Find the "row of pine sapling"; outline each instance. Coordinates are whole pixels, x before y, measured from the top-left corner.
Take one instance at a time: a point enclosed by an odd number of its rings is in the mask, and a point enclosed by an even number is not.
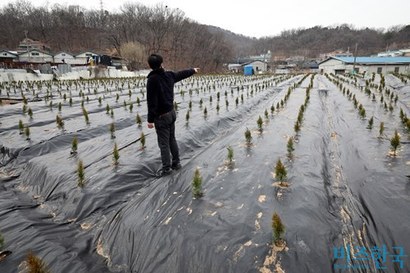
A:
[[[195,170],[192,182],[192,191],[194,198],[200,198],[203,196],[202,185],[202,177],[199,168],[195,169]],[[228,166],[232,167],[233,165],[234,151],[232,147],[228,145],[227,150],[228,154],[227,155],[227,162]],[[247,128],[245,132],[245,138],[246,144],[249,148],[252,144],[252,138],[251,131]],[[289,89],[285,97],[281,102],[281,104],[278,103],[277,108],[279,111],[279,108],[284,106],[289,97],[291,92],[297,86],[293,86],[295,87]],[[258,129],[261,133],[263,129],[263,121],[260,115],[257,121]],[[186,115],[186,121],[189,122],[189,114],[192,107],[192,101],[189,101],[188,108]],[[217,95],[217,99],[219,102],[220,97],[218,91]],[[275,110],[274,106],[272,104],[272,115]],[[202,98],[199,103],[202,108]],[[265,117],[267,117],[267,110],[265,110]],[[243,101],[243,93],[241,96],[241,101]],[[210,98],[210,102],[212,102],[212,95]],[[225,92],[225,96],[227,96],[227,92]],[[286,177],[286,170],[284,170],[285,174]],[[229,104],[225,105],[228,107]],[[236,101],[238,102],[238,97]],[[206,115],[206,112],[203,113]],[[239,86],[238,89],[239,92]]]
[[[89,114],[83,103],[90,101],[89,97],[83,89],[88,89],[88,93],[90,96],[92,88],[95,96],[99,95],[104,92],[105,93],[102,97],[98,96],[99,107],[102,105],[102,100],[106,98],[105,95],[110,93],[114,90],[110,90],[106,87],[110,84],[113,85],[122,93],[124,89],[124,80],[120,87],[119,84],[115,84],[114,80],[110,81],[102,80],[103,81],[93,80],[84,82],[80,81],[70,81],[56,84],[57,90],[53,90],[52,84],[46,82],[40,83],[36,83],[39,90],[44,86],[47,88],[46,93],[43,97],[46,103],[49,103],[50,110],[52,110],[54,105],[52,99],[60,97],[65,103],[69,97],[69,104],[71,107],[73,103],[72,96],[72,92],[71,88],[75,87],[75,91],[80,88],[78,96],[81,100],[81,105],[82,113],[84,117],[86,125],[90,124]],[[63,130],[64,128],[64,122],[61,113],[63,105],[61,101],[57,104],[58,106],[59,114],[56,115],[56,121],[57,127]],[[33,111],[28,105],[28,100],[21,89],[21,93],[23,100],[23,114],[28,114],[32,119],[33,115]],[[128,82],[128,96],[131,100],[132,93],[131,88],[144,87],[143,81],[139,80],[138,83],[132,83]],[[113,106],[112,108],[108,103],[105,108],[108,115],[109,113],[113,119],[114,115]],[[38,97],[39,93],[36,93],[34,89],[34,84],[27,84],[26,93],[30,90]],[[130,110],[131,113],[133,109],[133,102],[128,103],[124,101],[125,108]],[[25,131],[28,140],[30,130],[27,124]],[[139,107],[141,102],[139,97],[137,97],[136,102]],[[119,93],[116,93],[116,101],[118,104],[119,97]],[[205,107],[204,112],[205,118],[208,114],[208,111]],[[104,91],[97,91],[100,86],[104,87]],[[69,94],[61,92],[66,86],[66,89]],[[144,98],[144,93],[141,88],[141,93]],[[241,96],[241,100],[243,103],[243,93]],[[187,113],[187,119],[189,119],[189,113]],[[23,84],[24,83],[20,83],[20,89]],[[258,91],[258,86],[254,88]],[[19,132],[24,132],[21,128]],[[264,86],[266,87],[266,82],[264,82]],[[58,94],[52,94],[58,91]],[[226,101],[227,106],[230,104]],[[250,85],[252,89],[255,87]]]
[[[283,236],[285,231],[285,227],[278,213],[274,212],[272,219],[273,241],[274,245],[280,250],[284,249],[285,243]],[[275,168],[275,177],[280,187],[288,187],[290,183],[286,182],[287,178],[287,171],[285,166],[279,157],[276,163]],[[310,91],[313,87],[314,74],[311,78],[310,84],[306,91],[306,96],[304,104],[301,107],[294,128],[297,134],[299,132],[303,119],[303,114],[309,101],[310,97]],[[307,74],[296,84],[293,87],[289,88],[287,93],[284,98],[276,105],[276,110],[278,110],[284,106],[288,100],[290,95],[292,91],[300,85],[310,74]],[[294,149],[294,144],[293,137],[289,137],[287,144],[288,157],[292,157]],[[245,138],[247,146],[251,146],[251,142],[252,138],[250,130],[247,128],[245,132]],[[258,130],[262,132],[263,121],[260,115],[257,121]],[[271,113],[273,114],[275,110],[273,103],[271,109]],[[265,117],[268,117],[266,108],[264,113]],[[231,152],[228,149],[228,158]]]
[[[268,87],[273,85],[271,84],[273,83],[264,82],[260,83],[248,84],[244,89],[244,86],[234,88],[230,88],[230,94],[233,99],[234,97],[234,91],[236,90],[237,95],[234,101],[237,108],[239,106],[239,102],[244,103],[244,92],[246,88],[246,97],[253,97],[254,93],[256,93],[264,90]],[[208,107],[204,105],[204,97],[201,97],[199,101],[199,108],[202,110],[204,119],[207,119],[209,112]],[[216,103],[215,110],[218,115],[221,108],[220,106],[221,96],[221,92],[215,90],[215,85],[213,85],[213,89],[216,93]],[[192,102],[191,98],[188,103],[188,108],[185,114],[186,125],[188,124],[191,116],[193,102]],[[230,105],[228,89],[224,91],[225,102],[225,106],[228,111]],[[196,93],[198,96],[201,92],[205,93],[207,89],[210,93],[211,88],[202,88],[196,89]],[[209,96],[209,104],[211,108],[213,101],[213,97],[211,93]],[[179,93],[183,100],[186,92],[181,89]],[[190,88],[189,93],[190,99],[194,91]],[[174,107],[177,111],[178,105],[175,103]]]
[[[275,212],[272,217],[273,241],[274,244],[278,250],[283,250],[286,244],[283,236],[285,232],[285,227],[279,215]],[[313,87],[313,83],[315,75],[312,75],[309,85],[306,90],[306,95],[304,103],[300,107],[296,122],[294,128],[297,135],[301,128],[303,120],[304,113],[310,100],[310,92]],[[275,177],[278,182],[280,187],[288,187],[289,185],[287,181],[287,171],[285,166],[279,157],[276,163],[275,168]],[[294,137],[289,137],[286,146],[289,158],[292,159],[294,150]],[[302,82],[308,75],[299,82],[299,86]]]
[[[397,149],[400,145],[400,136],[397,130],[395,130],[394,134],[390,140],[390,144],[392,151],[392,155],[395,156],[397,155]],[[401,122],[405,127],[406,129],[410,131],[410,122],[402,108],[400,108],[400,118]],[[391,101],[389,110],[392,111],[393,109],[392,102],[394,99],[394,104],[396,105],[398,100],[398,96],[393,94],[389,89],[385,89],[386,94],[389,95]],[[357,98],[353,94],[353,102],[356,109],[358,104],[359,104],[359,115],[363,118],[365,118],[365,111],[361,104],[358,103]],[[350,100],[352,97],[352,93],[350,93],[349,89],[345,90],[345,87],[338,82],[336,82],[341,90],[342,90],[344,95],[347,94]],[[379,131],[379,138],[383,138],[385,127],[384,122],[380,122]],[[374,122],[373,115],[368,121],[367,129],[372,130]],[[379,89],[380,93],[385,87],[384,76],[381,74],[381,83]],[[372,88],[370,81],[366,81],[366,87],[371,86]],[[383,94],[381,97],[381,101],[383,104]],[[386,103],[384,103],[385,109],[387,108]],[[372,79],[374,82],[374,73]]]

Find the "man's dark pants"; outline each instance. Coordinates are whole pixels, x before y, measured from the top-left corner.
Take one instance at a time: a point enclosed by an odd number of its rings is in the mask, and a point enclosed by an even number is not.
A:
[[[172,166],[175,166],[180,163],[178,146],[175,137],[175,128],[176,114],[174,110],[160,116],[154,120],[155,127],[157,135],[158,144],[160,149],[163,169],[167,169],[171,168],[171,154],[172,156]]]

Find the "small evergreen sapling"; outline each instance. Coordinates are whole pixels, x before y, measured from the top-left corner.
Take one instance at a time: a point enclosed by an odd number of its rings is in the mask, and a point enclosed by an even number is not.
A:
[[[137,112],[136,120],[136,124],[137,122],[138,127],[141,127],[142,123],[142,120],[139,114]]]
[[[245,138],[247,146],[250,146],[252,141],[252,138],[250,130],[247,128],[245,132]]]
[[[273,237],[275,246],[280,247],[281,245],[282,247],[284,242],[283,240],[283,236],[285,231],[285,227],[281,219],[277,213],[275,212],[272,217],[272,221]]]
[[[82,109],[83,115],[85,119],[87,126],[89,123],[89,119],[87,110],[83,107]]]
[[[80,160],[78,162],[77,168],[78,184],[79,187],[84,187],[85,183],[85,175],[83,162],[84,161]]]
[[[74,136],[73,140],[72,141],[71,154],[77,154],[78,146],[78,141],[77,136]]]
[[[43,260],[41,259],[35,255],[30,251],[25,261],[27,266],[27,272],[32,273],[50,273],[50,272]]]
[[[227,157],[229,165],[230,164],[234,163],[233,162],[234,152],[232,147],[230,146],[227,147],[228,152]]]
[[[30,130],[29,126],[26,126],[24,130],[26,138],[26,140],[30,140]]]
[[[61,116],[60,115],[56,115],[56,119],[57,127],[60,129],[64,129],[64,122]]]
[[[379,132],[379,137],[383,137],[382,136],[384,132],[385,127],[384,126],[384,122],[382,122],[380,123]]]
[[[278,159],[275,169],[275,173],[276,177],[280,184],[283,184],[284,180],[286,180],[287,176],[287,172],[285,167],[281,161],[282,160]]]
[[[24,133],[24,125],[22,120],[19,120],[19,124],[18,125],[19,129],[19,133],[20,135]]]
[[[186,113],[185,119],[186,117],[186,122],[188,123],[190,118],[189,109]]]
[[[118,149],[117,143],[114,144],[113,155],[113,160],[115,165],[118,165],[119,163],[119,159],[120,157]]]
[[[373,127],[374,120],[373,116],[369,119],[367,128],[371,130]]]
[[[31,108],[28,108],[28,114],[31,120],[33,117],[33,112]]]
[[[140,137],[141,147],[143,150],[145,147],[146,140],[145,135],[142,131]]]
[[[258,129],[261,133],[263,129],[263,121],[261,117],[262,116],[259,116],[257,122]]]
[[[192,189],[193,195],[195,198],[199,198],[203,196],[202,187],[202,178],[199,170],[198,167],[195,171],[192,183]]]
[[[114,139],[116,137],[115,134],[115,125],[116,124],[112,123],[110,125],[110,131],[111,139]]]
[[[293,154],[292,153],[294,150],[294,146],[293,137],[291,137],[288,139],[287,146],[287,150],[289,154]]]
[[[295,132],[298,133],[300,130],[300,123],[297,121],[296,120],[294,127]]]
[[[390,141],[390,143],[394,153],[394,156],[396,156],[396,153],[397,149],[400,145],[400,136],[397,131],[396,129],[394,135]]]
[[[275,110],[275,108],[273,104],[272,104],[270,109],[271,111],[272,116],[273,115]]]

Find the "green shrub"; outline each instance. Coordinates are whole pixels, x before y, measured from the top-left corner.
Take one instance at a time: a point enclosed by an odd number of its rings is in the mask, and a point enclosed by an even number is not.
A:
[[[252,139],[251,133],[249,129],[247,128],[245,132],[245,137],[246,143],[249,147],[251,145]]]
[[[60,129],[64,129],[64,122],[61,116],[60,115],[56,115],[56,119],[57,127]]]
[[[78,141],[77,136],[74,136],[73,140],[72,141],[71,154],[76,154],[78,149]]]
[[[136,122],[139,128],[140,126],[141,128],[142,122],[142,120],[139,114],[137,112],[136,118]]]
[[[142,131],[140,137],[141,148],[145,148],[146,140],[146,139],[145,135]]]
[[[110,134],[112,139],[116,138],[115,137],[115,126],[114,122],[110,124],[110,129],[109,127],[110,131]]]
[[[199,170],[198,167],[195,171],[192,183],[192,189],[193,195],[195,198],[199,198],[203,196],[202,187],[202,178]]]
[[[22,120],[19,120],[19,125],[18,123],[19,130],[19,134],[23,134],[24,132],[24,125]]]
[[[368,122],[368,124],[367,128],[371,130],[373,127],[374,119],[375,118],[371,117]]]
[[[26,126],[24,130],[25,136],[26,136],[26,140],[30,140],[30,130],[29,126]]]
[[[400,145],[400,136],[397,131],[396,129],[394,135],[390,141],[390,143],[394,153],[394,156],[396,156],[396,153],[397,149]]]
[[[78,162],[77,168],[78,184],[79,187],[84,187],[85,183],[85,175],[83,162],[84,161],[80,160]]]
[[[280,182],[284,182],[285,179],[286,181],[287,176],[287,172],[285,167],[281,161],[282,160],[278,159],[275,169],[275,171],[276,179]]]
[[[289,154],[293,154],[292,153],[294,150],[294,146],[293,137],[291,137],[288,139],[287,146],[287,150]]]
[[[379,136],[381,137],[383,135],[385,127],[384,126],[384,122],[382,122],[380,123],[379,132]]]
[[[115,165],[118,165],[119,163],[119,159],[120,157],[118,149],[117,143],[114,144],[113,155],[113,160]]]
[[[186,118],[186,122],[188,123],[190,118],[190,114],[189,109],[186,113],[185,118]]]
[[[36,256],[30,251],[25,261],[26,261],[28,272],[29,273],[48,273],[50,272],[45,263],[40,258]]]
[[[273,236],[274,244],[277,246],[281,246],[283,243],[283,236],[285,231],[285,227],[282,222],[281,219],[277,213],[275,212],[272,217],[272,222]]]
[[[295,132],[298,133],[300,131],[300,127],[301,127],[299,122],[297,121],[296,120],[294,127]]]
[[[82,109],[83,115],[85,119],[87,126],[89,123],[89,118],[87,110],[83,107]]]
[[[234,152],[232,147],[230,146],[228,146],[227,149],[228,151],[227,158],[230,164],[233,162]]]
[[[261,131],[263,130],[263,121],[261,117],[262,116],[259,116],[257,122],[258,130]]]

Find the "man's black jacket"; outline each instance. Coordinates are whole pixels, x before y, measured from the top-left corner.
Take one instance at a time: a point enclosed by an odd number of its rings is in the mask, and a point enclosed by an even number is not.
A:
[[[174,93],[174,85],[175,83],[191,76],[195,73],[195,69],[190,69],[177,72],[166,71],[162,68],[154,70],[149,73],[147,83],[147,93],[148,115],[148,122],[153,123],[155,118],[159,116],[172,110],[173,109]]]

